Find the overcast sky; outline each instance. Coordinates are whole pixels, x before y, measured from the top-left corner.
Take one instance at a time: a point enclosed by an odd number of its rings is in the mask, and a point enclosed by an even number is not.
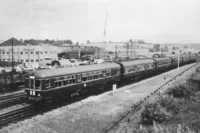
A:
[[[13,37],[27,39],[33,38],[36,39],[72,39],[72,41],[86,42],[86,40],[97,41],[109,40],[110,41],[126,41],[130,39],[144,39],[149,42],[170,43],[189,43],[200,42],[200,0],[0,0],[0,40],[5,40]],[[104,23],[107,11],[108,14],[107,27],[106,29],[107,33],[105,38],[103,37]]]

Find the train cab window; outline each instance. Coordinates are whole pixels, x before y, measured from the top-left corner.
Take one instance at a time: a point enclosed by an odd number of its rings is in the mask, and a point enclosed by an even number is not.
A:
[[[85,81],[83,82],[87,81],[87,77],[86,73],[82,73],[82,81]]]
[[[47,80],[46,81],[46,88],[50,88],[50,79],[49,79]]]
[[[38,89],[41,87],[41,81],[39,80],[35,80],[35,88]]]

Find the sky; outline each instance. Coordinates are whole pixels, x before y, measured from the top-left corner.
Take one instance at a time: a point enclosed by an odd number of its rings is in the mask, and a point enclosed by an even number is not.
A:
[[[103,41],[127,41],[130,39],[142,39],[148,42],[169,43],[200,43],[200,0],[0,0],[0,40],[6,40],[12,37],[26,39],[70,39],[74,42],[77,41],[83,43],[89,40],[94,42]],[[105,25],[106,12],[107,14],[107,21],[106,26]],[[104,36],[104,26],[106,30],[106,36]]]

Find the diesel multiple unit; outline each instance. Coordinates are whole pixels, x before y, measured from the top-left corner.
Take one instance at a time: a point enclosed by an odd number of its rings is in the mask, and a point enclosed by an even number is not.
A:
[[[178,63],[179,62],[180,66],[191,63],[195,62],[197,58],[197,54],[185,54],[181,55],[179,61],[176,55],[174,56],[163,58],[144,59],[136,60],[124,61],[108,63],[101,64],[97,64],[86,66],[73,67],[38,70],[30,74],[25,80],[25,89],[28,99],[34,101],[43,101],[49,99],[57,98],[62,99],[67,99],[79,94],[83,92],[98,91],[106,88],[110,85],[114,84],[119,85],[123,83],[131,80],[136,81],[142,77],[147,77],[163,71],[166,71],[177,67]]]

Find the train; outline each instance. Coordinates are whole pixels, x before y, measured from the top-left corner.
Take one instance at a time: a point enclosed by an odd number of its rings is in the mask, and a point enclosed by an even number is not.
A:
[[[3,73],[0,73],[0,93],[9,92],[7,91],[15,90],[20,86],[24,85],[25,83],[25,78],[27,74],[27,72],[7,72]]]
[[[75,96],[85,92],[87,93],[92,92],[100,91],[104,91],[111,86],[116,85],[117,87],[120,86],[126,82],[130,81],[131,82],[136,81],[141,78],[144,77],[152,76],[158,73],[170,70],[177,67],[178,63],[182,66],[187,64],[192,63],[197,61],[198,55],[196,54],[181,54],[179,60],[177,56],[174,56],[162,58],[153,58],[143,59],[124,61],[119,61],[107,63],[89,65],[85,66],[81,66],[65,68],[57,68],[51,69],[37,70],[29,74],[25,79],[25,84],[26,100],[30,102],[41,102],[45,103],[51,102],[56,99],[63,100],[67,100]]]

